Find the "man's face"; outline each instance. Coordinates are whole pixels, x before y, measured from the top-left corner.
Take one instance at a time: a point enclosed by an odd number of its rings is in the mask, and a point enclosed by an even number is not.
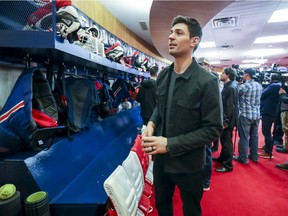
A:
[[[224,82],[228,79],[228,76],[224,71],[221,73],[220,80]]]
[[[203,66],[206,70],[210,71],[211,69],[209,64],[203,63],[199,65]]]
[[[193,54],[191,52],[196,45],[197,45],[199,41],[199,37],[192,37],[190,40],[189,34],[188,27],[186,24],[182,23],[178,23],[172,27],[171,32],[168,38],[169,40],[169,54],[175,57],[181,56],[189,54]]]
[[[250,76],[248,75],[250,74],[244,73],[243,76],[243,80],[246,81],[247,81]]]

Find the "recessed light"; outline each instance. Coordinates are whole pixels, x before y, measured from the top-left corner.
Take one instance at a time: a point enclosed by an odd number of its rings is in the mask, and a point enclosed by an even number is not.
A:
[[[255,58],[257,59],[247,59],[242,61],[242,63],[247,64],[247,63],[251,63],[262,64],[268,61],[268,59],[262,59],[264,58],[259,59]]]
[[[239,67],[242,68],[253,68],[258,67],[261,65],[259,64],[240,64]]]
[[[287,42],[288,40],[288,35],[278,35],[274,36],[261,37],[255,38],[257,39],[253,42],[259,44],[268,43],[272,43]]]
[[[277,48],[279,49],[267,49],[251,50],[246,52],[247,55],[252,56],[258,57],[261,56],[268,56],[275,55],[283,53],[283,49],[281,48]]]
[[[210,64],[213,65],[219,65],[220,63],[220,61],[211,61]]]
[[[282,10],[278,10],[274,11],[274,12],[268,21],[268,23],[279,22],[281,22],[288,21],[288,15],[287,17],[288,11],[288,9],[284,9]]]
[[[199,47],[202,48],[209,48],[216,47],[216,45],[214,41],[210,41],[212,42],[200,42]]]

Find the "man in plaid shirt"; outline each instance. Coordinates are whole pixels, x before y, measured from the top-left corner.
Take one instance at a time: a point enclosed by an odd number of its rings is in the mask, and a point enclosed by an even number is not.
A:
[[[245,83],[239,86],[239,116],[238,123],[237,127],[240,138],[238,144],[238,156],[234,156],[233,159],[238,162],[245,164],[248,164],[248,157],[254,162],[258,162],[258,127],[260,119],[260,100],[262,91],[262,87],[259,83],[255,81],[256,77],[256,70],[252,68],[249,68],[244,71],[243,79]]]

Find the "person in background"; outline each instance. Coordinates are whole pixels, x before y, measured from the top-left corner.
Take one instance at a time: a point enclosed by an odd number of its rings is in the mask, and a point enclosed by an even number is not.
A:
[[[277,109],[277,115],[276,119],[274,123],[273,130],[273,143],[276,147],[277,148],[283,148],[283,137],[284,133],[282,128],[281,115],[281,110],[280,105],[281,103],[279,102]]]
[[[281,84],[278,79],[275,79],[275,76],[271,75],[270,80],[270,84],[262,91],[261,98],[260,110],[262,125],[262,133],[264,137],[265,143],[264,145],[258,148],[259,150],[264,152],[259,152],[258,155],[260,158],[269,159],[271,155],[273,159],[272,152],[273,143],[271,129],[276,120],[278,112],[279,100],[279,91],[281,87]]]
[[[199,57],[201,58],[198,58],[197,63],[198,61],[198,64],[202,66],[214,75],[219,79],[219,77],[218,73],[213,71],[211,67],[211,64],[208,58],[203,57]]]
[[[222,103],[217,78],[202,67],[198,65],[197,61],[192,57],[194,52],[197,48],[202,36],[202,28],[196,19],[183,16],[178,16],[173,19],[170,34],[168,38],[169,42],[169,52],[174,58],[174,63],[167,67],[159,73],[157,80],[157,94],[158,102],[144,132],[142,134],[142,146],[144,151],[150,155],[155,155],[153,170],[156,206],[159,216],[173,216],[173,205],[172,200],[176,185],[179,188],[183,205],[182,210],[184,216],[202,216],[201,201],[203,193],[203,169],[205,162],[205,148],[207,143],[210,143],[218,138],[222,131]],[[161,124],[161,136],[153,136],[155,128]]]
[[[249,164],[248,157],[254,162],[258,162],[258,129],[260,118],[260,100],[262,91],[262,87],[259,83],[255,81],[256,77],[256,70],[252,68],[249,68],[244,71],[243,79],[244,83],[238,86],[239,104],[239,114],[238,123],[237,127],[240,138],[238,144],[238,156],[233,156],[233,159],[237,162],[245,164]],[[248,153],[250,148],[250,155]]]
[[[235,69],[231,68],[224,68],[224,69],[219,79],[225,84],[222,91],[223,113],[223,126],[224,128],[220,138],[221,146],[222,146],[220,156],[217,158],[213,158],[213,160],[222,163],[221,167],[215,169],[215,171],[220,172],[228,172],[233,170],[233,143],[232,139],[233,135],[233,130],[236,125],[236,121],[238,114],[238,87],[236,81],[235,82],[236,73]]]
[[[284,146],[281,148],[276,148],[276,151],[282,153],[288,153],[288,97],[286,92],[285,89],[281,88],[280,88],[279,92],[280,96],[280,102],[281,116],[282,128],[285,136],[284,141]]]
[[[219,76],[217,72],[215,72],[211,69],[211,65],[210,61],[206,58],[205,57],[201,57],[197,60],[198,64],[199,64],[205,68],[219,79]],[[219,139],[218,139],[214,141],[213,141],[211,149],[212,152],[216,152],[218,151],[219,143]],[[212,159],[212,156],[211,157]]]
[[[156,81],[158,72],[158,68],[159,67],[155,66],[150,68],[150,79],[142,81],[137,95],[136,97],[136,101],[140,103],[141,111],[141,116],[143,121],[143,125],[147,125],[148,122],[151,116],[156,105],[157,100],[156,91]]]
[[[218,151],[219,139],[218,139],[213,142],[213,146],[211,148],[211,143],[210,143],[206,145],[206,159],[204,168],[203,173],[204,177],[203,182],[203,190],[205,191],[209,191],[210,189],[210,185],[212,173],[212,151]],[[204,68],[219,79],[219,77],[217,73],[212,71],[210,62],[207,58],[203,57],[200,57],[197,61],[199,65],[203,66]]]

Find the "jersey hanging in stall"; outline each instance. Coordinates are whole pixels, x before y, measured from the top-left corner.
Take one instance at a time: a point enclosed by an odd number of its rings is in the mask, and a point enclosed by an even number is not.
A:
[[[38,68],[30,68],[23,71],[17,80],[3,108],[0,113],[0,157],[31,147],[29,138],[31,134],[39,128],[52,127],[57,127],[58,114],[57,107],[51,89],[45,76]]]
[[[65,78],[65,90],[66,94],[65,96],[67,101],[68,107],[68,116],[69,126],[72,131],[77,132],[81,130],[89,127],[91,123],[91,112],[94,107],[100,104],[100,98],[96,89],[95,83],[92,79],[79,78],[72,76]]]

